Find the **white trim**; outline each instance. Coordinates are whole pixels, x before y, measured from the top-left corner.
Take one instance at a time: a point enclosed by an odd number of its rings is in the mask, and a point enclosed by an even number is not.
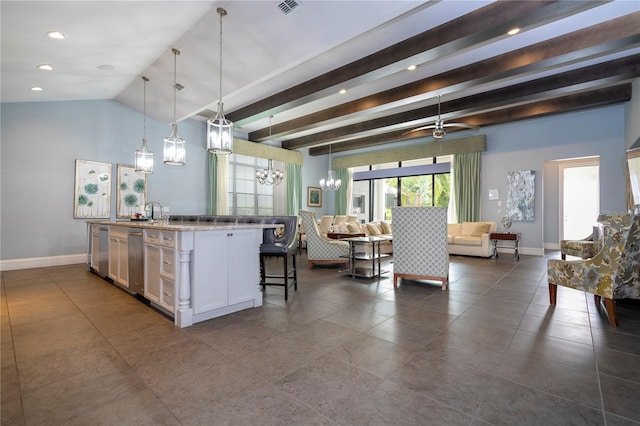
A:
[[[560,244],[558,243],[544,243],[544,249],[547,250],[560,250]]]
[[[44,257],[16,259],[0,260],[0,271],[4,271],[35,268],[57,266],[86,263],[87,261],[87,253],[82,254],[68,255]]]

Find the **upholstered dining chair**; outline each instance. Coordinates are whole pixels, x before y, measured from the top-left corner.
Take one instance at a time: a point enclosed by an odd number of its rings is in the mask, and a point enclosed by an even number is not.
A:
[[[298,218],[295,216],[284,216],[280,217],[269,217],[263,223],[283,225],[283,228],[274,228],[265,229],[263,233],[263,242],[260,247],[260,267],[261,279],[260,283],[264,293],[267,285],[276,286],[283,286],[285,301],[288,300],[288,289],[292,284],[297,291],[297,279],[296,258],[298,239]],[[269,257],[279,257],[283,258],[283,269],[282,274],[267,274],[265,259]],[[289,263],[289,258],[292,258],[292,263]]]
[[[594,299],[597,305],[603,300],[610,324],[614,327],[618,324],[615,311],[615,300],[628,298],[635,299],[640,298],[640,216],[625,214],[612,215],[601,250],[590,259],[570,261],[555,259],[548,260],[547,270],[549,289],[550,305],[556,305],[557,299],[557,286],[560,285],[594,294]]]
[[[438,281],[442,283],[442,291],[447,289],[449,270],[449,260],[447,236],[447,212],[445,208],[439,207],[392,207],[393,226],[394,288],[398,287],[398,279]]]
[[[342,263],[348,266],[349,262],[349,243],[345,241],[334,240],[330,239],[321,233],[318,227],[315,213],[310,211],[300,210],[299,213],[301,221],[306,233],[307,241],[307,247],[308,265],[311,269],[315,264],[329,263],[328,264]]]
[[[319,226],[319,230],[321,233],[326,235],[330,231],[333,224],[334,217],[331,215],[323,215],[321,218]]]

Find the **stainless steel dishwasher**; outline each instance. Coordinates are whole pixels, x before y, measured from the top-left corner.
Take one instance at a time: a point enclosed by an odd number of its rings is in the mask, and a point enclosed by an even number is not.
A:
[[[141,295],[144,295],[144,262],[143,239],[143,232],[141,231],[130,229],[128,237],[128,276],[129,290]]]

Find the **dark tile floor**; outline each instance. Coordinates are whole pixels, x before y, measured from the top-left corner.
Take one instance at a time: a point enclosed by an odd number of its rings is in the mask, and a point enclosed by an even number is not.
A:
[[[285,304],[281,287],[267,287],[264,306],[204,322],[183,330],[175,327],[170,320],[109,283],[86,271],[83,265],[3,272],[1,301],[2,425],[219,425],[351,424],[400,425],[640,425],[640,304],[619,303],[620,328],[612,329],[590,295],[559,288],[557,308],[549,307],[546,279],[546,258],[524,256],[516,263],[507,255],[495,260],[451,256],[451,288],[444,292],[435,284],[405,281],[394,291],[391,275],[371,281],[349,279],[333,268],[307,269],[305,255],[299,259],[299,288]]]

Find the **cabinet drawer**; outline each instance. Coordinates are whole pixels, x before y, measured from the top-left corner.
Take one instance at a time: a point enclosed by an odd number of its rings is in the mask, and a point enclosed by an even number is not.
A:
[[[162,261],[161,270],[164,275],[174,278],[175,270],[175,261],[174,250],[169,248],[162,248]]]
[[[175,241],[176,237],[175,232],[171,231],[166,231],[151,229],[153,230],[145,230],[145,242],[169,247],[175,247]]]
[[[160,305],[171,312],[174,312],[175,296],[175,284],[173,280],[162,278]]]

